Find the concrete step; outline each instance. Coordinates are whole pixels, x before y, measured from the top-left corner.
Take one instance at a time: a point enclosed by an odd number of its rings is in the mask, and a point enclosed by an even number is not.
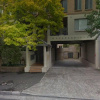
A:
[[[43,64],[40,64],[36,63],[34,64],[30,67],[30,71],[28,72],[42,72]]]

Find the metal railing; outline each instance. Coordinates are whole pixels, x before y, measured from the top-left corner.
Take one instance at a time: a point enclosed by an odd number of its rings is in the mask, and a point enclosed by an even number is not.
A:
[[[50,33],[51,36],[55,36],[64,35],[68,35],[68,29],[66,28],[62,28],[64,29],[60,29],[59,32],[55,33],[57,34],[52,34],[52,30]]]

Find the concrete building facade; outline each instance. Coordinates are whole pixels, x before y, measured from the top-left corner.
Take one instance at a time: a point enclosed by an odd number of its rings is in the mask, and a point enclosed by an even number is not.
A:
[[[34,56],[33,62],[29,61],[31,60],[30,57],[29,52],[30,52],[27,48],[26,51],[26,65],[25,72],[29,72],[30,68],[37,69],[37,71],[40,67],[41,69],[41,72],[47,72],[47,71],[54,63],[57,59],[57,44],[79,44],[80,46],[80,56],[79,54],[80,61],[84,62],[84,63],[97,69],[100,69],[100,44],[99,46],[100,41],[100,37],[97,35],[93,37],[90,37],[88,33],[84,30],[88,27],[87,22],[87,20],[85,15],[90,13],[91,11],[96,10],[96,4],[95,0],[63,0],[61,1],[63,8],[64,6],[64,11],[66,15],[65,16],[63,20],[64,28],[60,30],[59,31],[56,35],[53,35],[49,29],[47,32],[47,44],[41,46],[43,47],[43,52],[40,53],[43,53],[43,66],[41,67],[39,65],[35,66],[34,65],[36,59]],[[36,56],[37,55],[32,55],[35,56]],[[33,67],[31,66],[32,64],[33,66]]]

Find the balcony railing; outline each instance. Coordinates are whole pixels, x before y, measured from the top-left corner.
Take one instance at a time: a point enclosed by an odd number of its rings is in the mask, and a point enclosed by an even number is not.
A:
[[[57,34],[52,34],[52,32],[50,32],[50,35],[53,36],[66,35],[68,35],[68,29],[66,28],[62,28],[64,29],[60,29],[59,32],[55,33]]]

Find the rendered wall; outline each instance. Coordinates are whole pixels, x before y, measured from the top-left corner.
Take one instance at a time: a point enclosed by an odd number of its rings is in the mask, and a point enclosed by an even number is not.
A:
[[[68,55],[71,51],[73,54],[73,58],[71,59],[78,59],[78,50],[76,50],[75,46],[70,46],[74,48],[69,48],[71,47],[67,48],[57,48],[57,60],[70,59],[69,57],[68,59]]]
[[[34,52],[35,51],[29,51],[29,55],[30,63],[29,61],[30,66],[36,62],[36,55],[35,57]],[[35,59],[31,59],[31,56],[34,55],[34,58]]]
[[[87,32],[85,31],[75,31],[75,24],[74,26],[75,22],[75,19],[87,18],[85,16],[85,14],[78,14],[76,15],[68,15],[68,35],[81,35],[79,36],[84,35],[82,36],[87,35],[88,36]]]
[[[95,39],[95,63],[96,69],[100,69],[100,35],[97,39],[96,41]]]
[[[81,55],[80,60],[85,64],[89,66],[95,67],[95,41],[86,41],[88,42],[83,42],[85,43],[81,44]]]
[[[46,63],[48,68],[52,67],[51,66],[51,50],[50,52],[51,48],[52,47],[48,47],[48,51],[46,51],[46,58],[47,62]]]
[[[29,63],[30,65],[34,64],[36,60],[36,55],[35,57],[34,52],[35,51],[29,51],[29,56],[28,60],[29,58]],[[26,51],[21,51],[22,57],[20,58],[25,60],[25,65],[26,63]],[[31,56],[34,55],[34,58],[35,59],[31,59]]]
[[[86,59],[90,62],[94,64],[95,64],[95,41],[90,41],[89,43],[88,41],[86,46],[87,52],[87,57],[86,55],[87,58]]]
[[[55,62],[55,49],[53,47],[51,50],[51,64],[52,66]]]

